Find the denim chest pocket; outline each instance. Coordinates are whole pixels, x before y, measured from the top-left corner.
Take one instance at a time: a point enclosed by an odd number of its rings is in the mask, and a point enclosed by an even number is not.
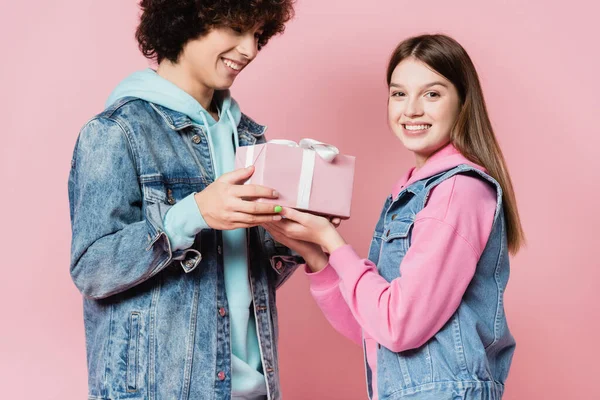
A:
[[[166,179],[161,176],[147,176],[142,179],[143,196],[146,203],[160,203],[169,205],[173,205],[180,201],[192,193],[202,191],[206,186],[206,182],[201,178],[184,178]]]
[[[389,281],[401,276],[400,265],[410,245],[411,230],[414,222],[412,219],[394,219],[385,225],[381,237],[381,246],[378,263],[379,274]]]

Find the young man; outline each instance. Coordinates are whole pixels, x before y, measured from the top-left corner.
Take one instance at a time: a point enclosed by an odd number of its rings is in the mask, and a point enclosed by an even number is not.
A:
[[[245,116],[227,89],[273,35],[281,33],[293,13],[293,0],[206,1],[186,0],[143,0],[141,21],[136,34],[142,53],[158,62],[158,68],[134,73],[114,90],[103,112],[84,125],[76,144],[68,183],[73,234],[71,272],[75,284],[83,294],[89,378],[89,399],[280,399],[277,352],[277,324],[274,293],[303,260],[273,239],[259,224],[280,220],[279,208],[251,201],[257,198],[277,198],[273,189],[243,184],[253,173],[252,168],[233,171],[235,148],[264,142],[264,128]],[[308,252],[322,258],[320,251]]]

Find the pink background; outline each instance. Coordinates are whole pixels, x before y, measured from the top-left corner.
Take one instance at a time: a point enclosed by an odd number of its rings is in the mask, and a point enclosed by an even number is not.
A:
[[[274,39],[232,88],[244,111],[270,127],[269,136],[293,139],[308,136],[335,143],[344,153],[358,156],[353,218],[339,228],[364,256],[383,200],[396,178],[414,162],[386,127],[386,91],[384,73],[388,56],[396,43],[410,35],[425,32],[443,32],[453,35],[467,48],[479,70],[492,119],[514,180],[522,218],[530,245],[513,260],[513,270],[507,294],[507,315],[518,344],[505,399],[598,399],[600,304],[599,222],[600,171],[598,115],[600,107],[597,6],[589,0],[563,2],[502,0],[404,1],[299,0],[296,18],[282,38]],[[100,109],[112,88],[125,75],[148,64],[137,52],[133,36],[138,10],[133,0],[71,0],[24,2],[3,0],[0,12],[1,90],[0,205],[2,212],[0,302],[2,321],[0,332],[0,386],[3,399],[85,399],[87,382],[81,300],[68,274],[70,235],[67,193],[67,177],[72,149],[79,128]],[[361,350],[332,331],[309,296],[306,278],[298,272],[280,292],[282,385],[286,399],[366,399]]]

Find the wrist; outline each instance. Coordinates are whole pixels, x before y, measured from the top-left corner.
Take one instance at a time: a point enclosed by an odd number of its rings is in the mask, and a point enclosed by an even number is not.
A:
[[[338,232],[333,226],[332,226],[323,237],[323,243],[320,245],[330,254],[342,246],[346,245],[346,243],[342,236]]]
[[[197,207],[198,211],[205,222],[207,228],[209,229],[213,229],[213,227],[209,222],[209,220],[213,221],[209,212],[207,212],[207,208],[205,204],[204,203],[204,196],[203,192],[195,192],[193,196]]]
[[[194,199],[199,208],[200,206],[200,205],[202,197],[201,191],[199,192],[195,192],[194,195]]]
[[[324,252],[320,250],[316,251],[309,256],[304,258],[308,267],[312,272],[316,272],[320,271],[326,267],[329,261],[328,256]]]

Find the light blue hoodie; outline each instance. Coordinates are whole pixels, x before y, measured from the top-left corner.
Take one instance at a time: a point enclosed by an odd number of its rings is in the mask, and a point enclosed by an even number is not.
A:
[[[225,286],[229,307],[229,315],[231,322],[232,371],[232,399],[254,399],[264,397],[267,393],[262,367],[254,317],[251,308],[251,296],[248,275],[246,233],[244,229],[223,231],[224,251],[223,249]],[[239,143],[237,129],[241,116],[240,108],[227,91],[219,107],[219,122],[215,120],[192,96],[174,84],[160,76],[151,68],[132,74],[117,86],[107,101],[107,106],[124,97],[135,97],[186,114],[195,124],[206,127],[209,148],[215,164],[215,178],[234,169],[235,153]],[[173,206],[165,216],[164,227],[173,250],[185,249],[193,244],[195,235],[203,229],[210,229],[199,211],[193,193]]]

